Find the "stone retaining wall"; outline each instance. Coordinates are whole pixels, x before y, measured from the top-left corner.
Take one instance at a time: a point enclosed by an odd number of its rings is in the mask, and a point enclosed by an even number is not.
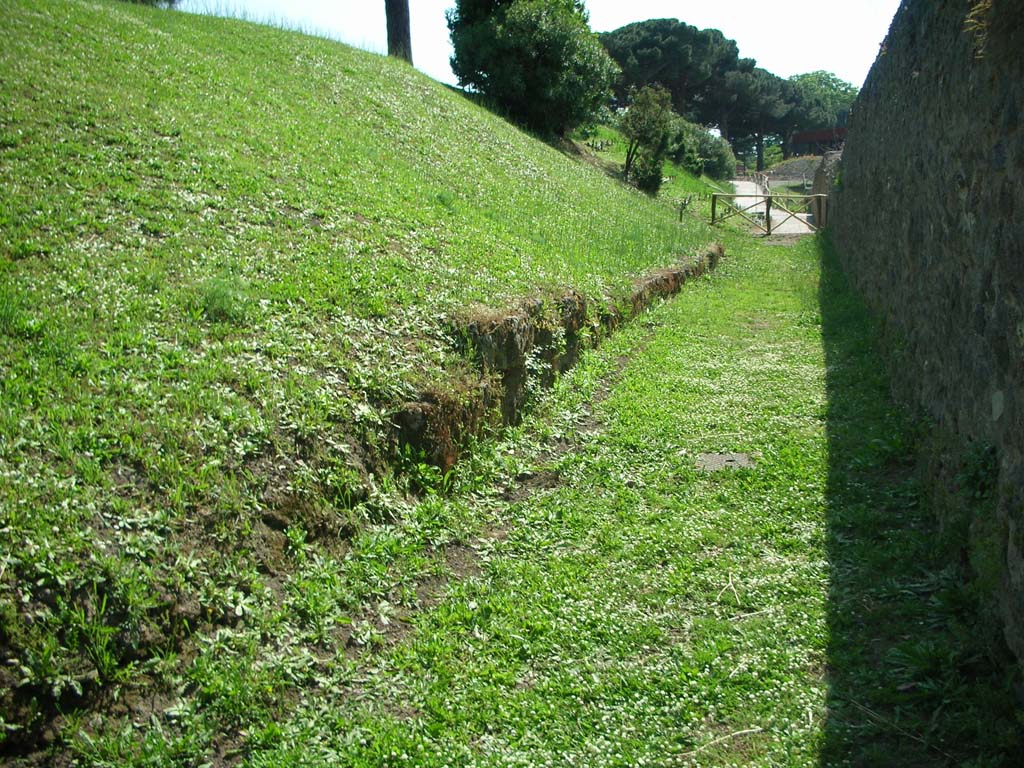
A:
[[[595,346],[625,321],[645,310],[655,301],[677,293],[686,281],[715,268],[725,252],[721,245],[710,244],[697,256],[674,267],[657,270],[636,281],[624,304],[598,303],[592,313],[587,298],[571,290],[554,300],[526,299],[515,309],[505,312],[481,310],[453,320],[452,334],[475,368],[459,386],[449,387],[443,392],[428,392],[399,408],[393,417],[397,445],[409,445],[445,471],[456,462],[461,447],[470,436],[480,434],[487,426],[510,425],[520,422],[530,386],[549,387],[557,375],[574,366],[584,348]]]
[[[1019,126],[1024,103],[1024,29],[1018,0],[905,0],[855,106],[831,208],[831,228],[845,268],[884,323],[894,358],[897,388],[933,424],[933,451],[927,463],[945,533],[958,538],[959,554],[989,599],[1011,649],[1024,663],[1024,253],[1024,137]]]

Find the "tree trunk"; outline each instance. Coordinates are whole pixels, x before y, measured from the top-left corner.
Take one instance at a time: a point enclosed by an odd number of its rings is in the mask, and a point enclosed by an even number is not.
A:
[[[764,136],[761,132],[756,135],[756,147],[757,151],[756,170],[761,173],[764,169]]]
[[[411,27],[410,23],[409,0],[385,0],[385,6],[387,22],[388,55],[400,58],[412,64]]]
[[[728,113],[723,110],[719,124],[719,129],[722,140],[729,141],[728,120]]]
[[[639,142],[635,139],[630,139],[627,146],[626,160],[625,161],[623,175],[627,182],[639,148]]]

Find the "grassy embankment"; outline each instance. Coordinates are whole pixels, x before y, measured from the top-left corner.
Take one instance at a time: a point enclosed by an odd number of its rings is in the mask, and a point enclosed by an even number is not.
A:
[[[1024,749],[1010,681],[979,657],[967,595],[941,549],[912,473],[913,432],[905,414],[892,404],[870,321],[821,242],[809,237],[793,248],[731,242],[735,258],[607,343],[565,378],[525,425],[461,470],[489,481],[422,500],[417,515],[468,504],[488,518],[462,548],[447,548],[457,576],[411,614],[384,600],[355,628],[377,652],[346,659],[296,654],[292,638],[263,643],[275,630],[275,614],[256,614],[254,625],[224,636],[204,671],[219,683],[177,704],[173,730],[142,727],[143,754],[160,762],[176,749],[186,756],[229,753],[248,765],[445,766],[671,766],[1014,765]],[[292,554],[309,577],[303,588],[309,599],[331,594],[333,564],[300,542]],[[129,730],[75,745],[92,761],[117,765],[141,737]],[[697,467],[705,452],[746,452],[754,467],[708,474]]]
[[[633,276],[684,257],[712,238],[695,217],[678,224],[672,212],[526,135],[402,64],[326,41],[254,25],[105,2],[2,0],[0,64],[0,515],[0,749],[24,751],[77,734],[79,708],[138,714],[138,691],[159,691],[159,716],[182,689],[220,713],[226,695],[259,705],[262,689],[244,672],[231,693],[221,643],[251,642],[256,625],[295,652],[265,683],[282,696],[291,664],[372,643],[373,635],[344,629],[372,603],[415,604],[418,579],[449,569],[438,548],[481,523],[465,502],[415,506],[407,490],[473,481],[473,476],[445,480],[411,456],[399,477],[384,462],[390,409],[418,392],[469,376],[444,331],[450,314],[478,302],[499,310],[519,297],[554,295],[571,286],[597,302],[626,294]]]
[[[772,191],[778,194],[804,195],[810,193],[816,171],[822,160],[821,156],[801,156],[782,161],[767,169]]]
[[[409,510],[402,526],[375,530],[383,560],[417,530],[443,537],[448,571],[427,582],[396,584],[384,599],[372,598],[354,624],[344,602],[352,561],[333,557],[316,542],[294,537],[288,549],[295,572],[281,595],[257,590],[243,622],[204,638],[188,671],[156,705],[132,700],[131,718],[82,723],[69,748],[91,765],[195,764],[395,766],[670,766],[1013,765],[1022,748],[1011,683],[986,666],[972,643],[969,607],[954,571],[944,561],[909,465],[913,436],[904,414],[890,403],[871,325],[820,242],[809,238],[793,248],[733,243],[735,258],[583,359],[518,430],[478,452],[445,493],[429,493]],[[755,463],[749,468],[707,474],[697,467],[704,452],[746,452]],[[334,640],[341,625],[358,641],[342,655]],[[385,572],[364,550],[363,565]]]
[[[931,529],[906,465],[913,438],[891,403],[864,314],[813,240],[785,249],[730,239],[726,266],[586,357],[521,428],[478,449],[447,478],[412,462],[418,498],[395,476],[376,477],[370,496],[356,498],[366,475],[347,458],[387,420],[386,406],[461,365],[440,329],[448,314],[478,300],[492,305],[572,285],[596,297],[705,240],[708,232],[526,137],[400,65],[329,43],[245,25],[107,4],[2,2],[0,163],[4,187],[0,313],[0,646],[1,755],[32,763],[76,757],[90,765],[945,765],[1008,766],[1020,744],[1006,690],[971,648],[969,616],[954,573],[934,556]],[[747,451],[756,467],[708,475],[695,467],[704,451]]]
[[[661,187],[657,199],[660,204],[678,213],[681,201],[689,200],[686,211],[707,221],[710,216],[710,195],[714,192],[732,192],[731,185],[724,181],[715,181],[707,177],[697,178],[668,159],[664,164],[663,176],[666,180]],[[595,164],[611,176],[619,178],[625,161],[628,143],[626,139],[612,127],[601,125],[592,130],[588,139],[578,143],[591,149]]]

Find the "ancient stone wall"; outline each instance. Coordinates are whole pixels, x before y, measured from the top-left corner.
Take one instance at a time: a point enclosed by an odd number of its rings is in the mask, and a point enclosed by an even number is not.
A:
[[[856,105],[831,206],[831,230],[846,270],[883,322],[892,349],[898,389],[931,422],[934,450],[928,464],[944,528],[960,539],[960,554],[993,607],[1011,649],[1024,664],[1024,253],[1024,136],[1019,125],[1024,104],[1024,21],[1020,0],[904,0]]]
[[[571,290],[554,300],[523,300],[518,307],[505,311],[475,310],[453,320],[452,335],[477,371],[467,371],[461,382],[450,381],[451,392],[422,392],[418,398],[401,406],[390,416],[395,429],[394,444],[411,447],[446,472],[456,462],[464,443],[491,425],[496,415],[504,426],[520,423],[529,387],[550,388],[556,375],[572,368],[585,348],[593,347],[628,320],[649,308],[654,302],[676,294],[686,282],[716,268],[726,253],[721,245],[712,242],[695,255],[686,256],[674,266],[655,270],[636,280],[622,302],[596,301]],[[588,312],[588,305],[597,306],[597,312]]]

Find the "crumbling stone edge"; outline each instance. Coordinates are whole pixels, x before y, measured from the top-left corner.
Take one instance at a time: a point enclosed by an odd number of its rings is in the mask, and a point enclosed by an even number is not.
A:
[[[654,270],[635,281],[625,301],[591,301],[573,288],[552,299],[524,299],[509,311],[472,310],[451,319],[449,330],[453,342],[471,365],[445,387],[421,392],[417,398],[399,405],[392,414],[393,446],[408,447],[444,471],[452,468],[469,439],[487,430],[520,423],[532,388],[550,388],[558,375],[572,369],[585,349],[594,348],[626,322],[645,311],[656,301],[676,294],[686,282],[714,269],[726,253],[719,243],[706,245],[699,254],[673,266]]]

